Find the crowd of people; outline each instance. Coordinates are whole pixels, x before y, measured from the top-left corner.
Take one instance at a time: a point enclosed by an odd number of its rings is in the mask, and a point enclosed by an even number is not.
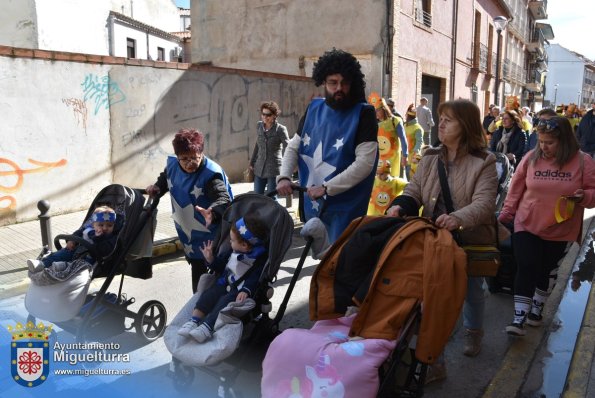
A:
[[[279,196],[291,195],[296,186],[305,187],[307,195],[303,208],[305,220],[318,218],[327,231],[329,244],[336,241],[354,219],[367,215],[395,217],[420,216],[431,219],[436,227],[450,231],[460,244],[491,244],[498,233],[496,218],[502,223],[513,226],[512,242],[514,255],[518,267],[514,284],[514,306],[507,334],[525,336],[525,325],[540,326],[548,296],[549,278],[569,243],[580,240],[584,208],[595,208],[595,106],[582,116],[573,104],[553,110],[544,109],[534,114],[513,99],[508,100],[503,108],[491,104],[483,120],[477,104],[464,99],[442,102],[437,109],[437,142],[430,142],[435,124],[427,98],[422,97],[417,107],[412,102],[401,117],[392,98],[378,98],[370,103],[366,100],[364,75],[356,58],[345,51],[333,49],[323,54],[314,65],[312,78],[317,87],[323,86],[324,97],[312,99],[291,138],[287,128],[277,120],[281,114],[280,106],[274,101],[263,101],[258,109],[260,118],[255,131],[256,139],[247,167],[254,172],[254,191],[261,194],[276,191]],[[173,154],[167,158],[164,170],[146,190],[151,197],[170,193],[175,226],[191,271],[192,293],[196,292],[200,276],[210,269],[219,275],[217,282],[199,297],[191,317],[177,333],[201,343],[212,337],[218,312],[230,302],[242,302],[253,296],[267,253],[265,228],[257,217],[249,215],[233,220],[229,236],[230,250],[220,253],[214,251],[213,242],[225,211],[234,199],[231,187],[223,167],[204,154],[205,136],[195,129],[182,129],[172,138]],[[467,280],[466,295],[462,312],[465,335],[464,355],[474,357],[481,351],[485,302],[484,278],[469,276]],[[88,223],[75,234],[98,248],[91,253],[109,252],[115,245],[114,229],[118,222],[114,209],[99,207],[92,213]],[[90,253],[72,241],[64,249],[41,260],[29,260],[29,270],[34,273],[80,256],[93,263]],[[515,170],[502,210],[496,215],[498,180],[495,154],[503,153]],[[446,364],[442,355],[431,368],[428,381],[446,378]],[[292,180],[297,169],[298,183]]]

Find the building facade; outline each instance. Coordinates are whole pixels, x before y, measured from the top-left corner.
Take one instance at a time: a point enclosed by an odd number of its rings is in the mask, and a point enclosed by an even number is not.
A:
[[[505,95],[516,95],[526,104],[540,97],[542,86],[529,83],[528,75],[540,82],[545,69],[544,56],[531,58],[529,54],[543,48],[544,36],[539,36],[541,47],[528,47],[532,39],[530,32],[534,32],[537,12],[544,12],[545,1],[538,1],[540,7],[533,13],[528,0],[374,0],[363,2],[355,0],[330,0],[315,3],[305,0],[283,0],[255,3],[247,2],[196,0],[192,2],[192,62],[221,66],[310,76],[313,62],[325,51],[335,47],[351,52],[359,59],[366,75],[368,93],[373,92],[394,99],[398,110],[402,112],[412,103],[417,104],[422,96],[428,97],[431,109],[447,99],[464,98],[472,100],[484,111],[490,103],[502,103]],[[493,21],[499,15],[513,22],[502,32],[500,42]],[[539,68],[539,74],[533,71],[532,66]],[[494,98],[498,90],[500,99]],[[500,63],[495,61],[500,54]],[[497,63],[500,67],[496,74]]]
[[[589,109],[595,101],[595,63],[591,60],[558,44],[550,44],[547,49],[547,56],[549,61],[548,68],[548,77],[546,83],[546,91],[545,104],[555,108],[556,105],[573,103]]]
[[[180,12],[172,0],[148,0],[135,2],[124,0],[95,0],[90,2],[79,0],[40,0],[36,1],[21,1],[3,2],[3,12],[0,16],[0,45],[34,49],[129,57],[133,58],[172,61],[178,61],[177,57],[181,52],[181,39],[166,32],[178,31],[180,27]]]

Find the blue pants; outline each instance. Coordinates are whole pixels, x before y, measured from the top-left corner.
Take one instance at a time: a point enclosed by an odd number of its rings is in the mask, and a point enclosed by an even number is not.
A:
[[[270,192],[276,189],[276,177],[259,177],[255,175],[254,180],[254,190],[256,193],[263,194],[265,193],[265,188],[267,188],[266,193]]]
[[[463,326],[468,329],[483,329],[483,325],[485,302],[485,294],[483,286],[484,278],[482,277],[469,277],[467,283],[467,290],[463,310]]]
[[[230,302],[234,302],[239,292],[236,288],[232,288],[230,292],[227,291],[227,285],[223,286],[216,282],[216,283],[202,293],[194,307],[207,315],[203,321],[214,331],[214,326],[220,311],[227,306]]]
[[[63,248],[59,250],[51,253],[47,256],[41,260],[45,268],[49,267],[55,262],[69,262],[73,260],[75,251],[66,249],[67,248]]]

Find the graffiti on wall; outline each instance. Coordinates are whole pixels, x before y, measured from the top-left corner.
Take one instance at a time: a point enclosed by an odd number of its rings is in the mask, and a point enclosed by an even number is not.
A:
[[[63,98],[62,101],[67,107],[71,107],[74,113],[76,119],[79,126],[82,124],[84,130],[86,131],[87,125],[87,108],[86,103],[84,100],[76,98]]]
[[[122,102],[126,100],[126,96],[117,83],[110,80],[110,76],[106,75],[102,77],[92,74],[87,74],[82,84],[84,95],[83,101],[88,101],[93,100],[95,104],[94,112],[95,116],[101,108],[108,109],[112,105]]]
[[[155,142],[159,142],[160,137],[174,133],[182,127],[196,128],[205,133],[207,151],[210,157],[225,163],[225,157],[235,166],[245,168],[245,164],[237,164],[236,160],[247,160],[252,150],[256,134],[256,125],[260,118],[260,101],[274,100],[278,103],[282,111],[279,122],[289,126],[290,131],[294,131],[311,97],[316,95],[315,88],[308,91],[308,95],[304,95],[304,82],[247,77],[224,74],[213,81],[196,75],[176,81],[168,91],[155,104],[154,118]],[[160,149],[166,153],[171,153],[172,149],[168,146]]]
[[[28,158],[28,162],[37,167],[27,169],[23,169],[15,162],[9,159],[4,158],[0,158],[0,192],[9,194],[17,192],[21,189],[26,174],[40,173],[47,172],[58,167],[62,167],[67,164],[67,159],[62,159],[55,162],[43,162]],[[0,197],[0,216],[6,213],[15,211],[17,202],[15,197],[11,195],[4,195]]]

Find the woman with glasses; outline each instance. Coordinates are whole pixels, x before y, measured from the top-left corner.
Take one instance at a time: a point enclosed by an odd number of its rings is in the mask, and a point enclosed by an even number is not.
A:
[[[204,155],[204,135],[199,131],[192,129],[181,129],[175,136],[172,142],[175,156],[168,156],[165,169],[159,176],[155,184],[146,188],[147,194],[152,197],[161,196],[170,191],[172,206],[172,214],[179,239],[183,245],[186,259],[191,266],[192,282],[192,290],[195,294],[200,276],[207,271],[204,258],[201,251],[203,244],[214,239],[223,213],[233,198],[232,192],[225,173],[219,165]]]
[[[595,207],[595,161],[580,151],[576,137],[568,120],[564,117],[555,116],[547,120],[540,120],[537,126],[538,143],[534,150],[528,152],[518,166],[514,174],[499,220],[504,223],[514,223],[514,233],[512,237],[512,244],[517,267],[517,272],[514,284],[514,317],[512,323],[506,327],[507,333],[516,336],[525,336],[524,325],[540,326],[542,322],[542,311],[548,295],[549,274],[563,256],[568,243],[575,241],[580,242],[584,209]]]
[[[493,132],[490,144],[490,150],[494,152],[500,152],[506,155],[512,165],[516,168],[525,152],[527,138],[522,128],[522,122],[517,112],[510,110],[505,110],[500,118],[501,122],[501,126],[497,130]]]
[[[254,171],[254,191],[262,195],[267,188],[267,193],[276,189],[276,178],[279,174],[283,155],[289,141],[287,128],[283,125],[277,122],[277,118],[281,112],[278,105],[274,101],[262,102],[260,108],[260,113],[261,119],[257,124],[257,140],[248,167]]]
[[[438,137],[442,145],[427,149],[420,161],[416,172],[402,194],[393,201],[387,212],[387,216],[417,216],[423,206],[422,216],[434,219],[437,227],[457,232],[464,244],[488,244],[495,241],[494,215],[497,186],[496,157],[488,151],[482,128],[479,108],[471,101],[460,99],[441,103],[438,109],[439,116]],[[452,299],[465,297],[463,308],[463,325],[465,329],[464,355],[474,357],[480,353],[484,329],[485,296],[482,277],[469,277],[464,285],[459,283],[448,286],[449,291],[443,292],[445,298]],[[446,378],[446,365],[444,355],[440,356],[427,372],[426,383]],[[443,171],[444,175],[443,184],[440,176]],[[434,264],[440,265],[439,261]]]

